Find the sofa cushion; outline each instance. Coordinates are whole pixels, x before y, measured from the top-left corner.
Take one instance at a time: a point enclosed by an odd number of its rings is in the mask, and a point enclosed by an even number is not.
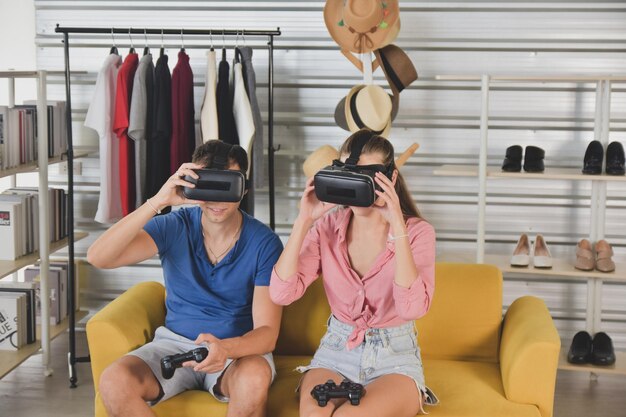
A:
[[[499,365],[494,363],[462,361],[438,360],[424,360],[424,368],[426,384],[439,398],[440,404],[436,406],[427,406],[426,410],[432,416],[441,415],[459,417],[527,417],[531,416],[542,417],[537,406],[533,405],[515,403],[506,399],[504,393]]]
[[[502,275],[497,267],[488,265],[436,263],[435,291],[429,312],[415,323],[419,333],[419,342],[423,358],[469,360],[497,362],[502,316]]]

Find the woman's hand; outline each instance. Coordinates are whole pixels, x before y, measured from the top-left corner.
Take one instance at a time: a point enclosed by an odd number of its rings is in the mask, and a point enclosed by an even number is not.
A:
[[[389,222],[393,230],[393,235],[405,234],[406,230],[404,218],[401,207],[399,197],[395,190],[395,183],[399,172],[395,169],[391,180],[381,172],[376,172],[375,177],[376,183],[380,186],[383,191],[375,190],[380,200],[375,202],[374,207],[378,209],[386,220]],[[383,205],[379,205],[381,201],[385,203]]]
[[[307,181],[303,194],[300,201],[300,209],[299,216],[304,220],[314,221],[320,218],[327,212],[336,206],[336,204],[321,202],[316,196],[314,188],[314,178],[310,177]]]
[[[196,179],[200,177],[192,169],[201,169],[205,167],[194,163],[184,163],[179,168],[165,183],[154,197],[151,198],[151,203],[160,209],[164,207],[181,205],[186,204],[196,204],[201,203],[200,201],[190,200],[184,197],[182,187],[189,187],[194,189],[195,185],[188,182],[183,179],[186,174]]]

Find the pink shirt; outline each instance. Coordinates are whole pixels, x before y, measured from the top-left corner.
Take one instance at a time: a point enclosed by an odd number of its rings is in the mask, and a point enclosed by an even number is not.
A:
[[[388,241],[385,249],[378,257],[371,269],[361,278],[352,268],[349,261],[346,235],[352,210],[346,208],[333,211],[317,221],[305,237],[298,261],[298,272],[284,281],[280,279],[274,269],[271,277],[270,288],[271,299],[277,304],[288,305],[301,297],[309,285],[321,274],[331,310],[334,316],[343,322],[353,325],[355,329],[348,339],[347,348],[351,349],[362,343],[367,328],[383,328],[397,326],[421,317],[429,310],[434,291],[435,247],[435,233],[433,227],[423,219],[411,218],[406,221],[412,253],[419,275],[408,289],[395,284],[395,245],[393,241]]]

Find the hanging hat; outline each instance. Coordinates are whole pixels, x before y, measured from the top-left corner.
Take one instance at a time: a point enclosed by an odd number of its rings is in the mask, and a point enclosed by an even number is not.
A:
[[[412,62],[406,53],[400,48],[395,45],[391,44],[376,50],[374,52],[388,82],[390,87],[395,95],[399,95],[402,91],[418,78],[417,72]]]
[[[324,9],[324,18],[326,26],[331,36],[342,49],[357,53],[362,53],[378,49],[393,41],[399,30],[399,9],[398,0],[327,0]]]
[[[331,162],[339,157],[339,153],[337,149],[329,145],[323,145],[310,154],[303,163],[303,169],[304,173],[307,178],[311,177],[321,169],[333,163]]]
[[[343,97],[338,103],[335,109],[334,118],[337,125],[346,131],[350,131],[346,118],[345,111],[345,103],[346,97]],[[399,101],[394,99],[393,95],[388,95],[392,101],[391,121],[395,120],[398,112]]]
[[[368,128],[380,135],[387,137],[391,126],[392,102],[389,96],[381,86],[371,85],[358,85],[352,88],[346,97],[345,102],[345,116],[348,127],[351,132],[355,132],[363,128]]]

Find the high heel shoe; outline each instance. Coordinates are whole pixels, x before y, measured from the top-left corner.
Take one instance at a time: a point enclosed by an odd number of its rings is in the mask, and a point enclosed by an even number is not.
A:
[[[533,263],[535,268],[551,268],[553,264],[552,257],[545,241],[542,235],[537,235],[535,239],[534,246]]]
[[[527,234],[522,234],[519,239],[516,247],[510,260],[510,266],[527,267],[530,263],[530,243]]]

